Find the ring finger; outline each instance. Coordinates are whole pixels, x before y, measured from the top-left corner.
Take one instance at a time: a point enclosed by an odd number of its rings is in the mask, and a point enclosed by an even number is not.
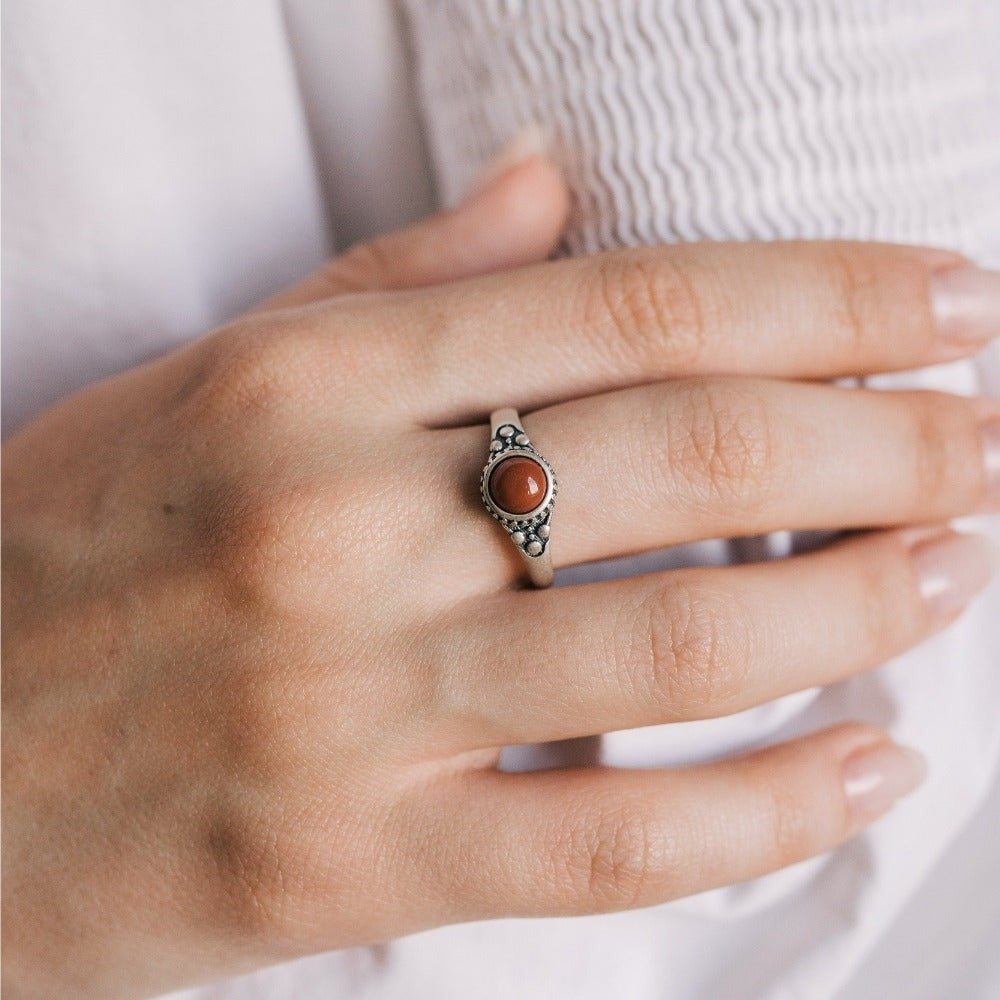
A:
[[[1000,403],[931,392],[885,392],[752,378],[703,378],[657,383],[562,403],[526,416],[523,425],[559,476],[559,493],[553,524],[553,557],[557,566],[622,555],[691,540],[787,530],[865,528],[937,521],[996,506]],[[496,552],[503,580],[519,567],[488,517],[475,521],[475,549]],[[446,449],[464,466],[463,475],[482,461],[486,438],[481,428],[434,432],[464,436]]]

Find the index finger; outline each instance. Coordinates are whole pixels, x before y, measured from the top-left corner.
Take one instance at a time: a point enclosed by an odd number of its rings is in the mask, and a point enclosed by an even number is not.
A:
[[[388,346],[411,388],[401,387],[403,405],[418,419],[434,423],[473,422],[492,408],[514,404],[525,410],[570,398],[679,375],[727,373],[799,378],[825,378],[915,368],[971,354],[1000,331],[1000,274],[977,269],[963,257],[943,250],[880,244],[831,242],[707,243],[626,249],[584,258],[561,260],[392,297],[388,307],[399,311]]]

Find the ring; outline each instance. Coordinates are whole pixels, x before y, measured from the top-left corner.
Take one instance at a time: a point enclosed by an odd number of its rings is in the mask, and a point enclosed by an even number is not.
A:
[[[490,456],[482,472],[480,484],[482,498],[491,515],[503,526],[525,561],[531,582],[537,587],[548,587],[554,579],[550,547],[551,516],[557,489],[554,473],[548,462],[534,449],[515,408],[501,408],[491,414]]]

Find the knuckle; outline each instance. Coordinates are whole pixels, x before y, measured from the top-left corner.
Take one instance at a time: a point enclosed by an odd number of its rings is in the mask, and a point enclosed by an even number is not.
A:
[[[302,911],[319,874],[315,864],[319,823],[301,794],[302,776],[310,758],[308,734],[318,731],[315,689],[269,663],[260,664],[259,642],[251,638],[235,650],[232,663],[212,700],[211,753],[222,773],[239,777],[214,796],[203,827],[203,846],[208,865],[208,886],[215,886],[220,922],[245,936],[257,935],[277,942],[301,924],[291,917]]]
[[[198,498],[197,547],[204,566],[213,572],[229,608],[238,610],[243,617],[279,620],[293,617],[300,622],[312,621],[323,615],[337,580],[350,579],[358,588],[384,580],[384,560],[405,547],[395,524],[390,518],[371,524],[370,537],[361,538],[358,525],[372,520],[366,509],[373,495],[386,492],[377,470],[355,467],[348,476],[322,470],[313,475],[301,475],[294,470],[285,478],[275,471],[272,482],[261,476],[224,476],[202,488]],[[358,560],[358,548],[363,542],[367,559]]]
[[[556,847],[557,877],[561,880],[568,877],[577,907],[583,912],[602,912],[635,907],[670,878],[673,868],[669,838],[649,810],[635,803],[627,802],[600,808],[596,815],[586,814],[568,830]]]
[[[823,847],[815,819],[816,811],[808,796],[795,787],[772,782],[767,788],[765,795],[767,814],[769,818],[768,845],[775,868],[782,868],[807,858]]]
[[[472,683],[462,667],[470,661],[470,642],[461,632],[468,631],[467,623],[442,628],[433,624],[425,624],[417,637],[411,636],[388,651],[398,668],[391,698],[374,710],[386,714],[380,721],[386,731],[392,729],[416,734],[426,745],[437,738],[452,747],[456,737],[464,749],[470,733],[477,740],[503,739],[504,725],[494,702]],[[490,662],[493,669],[497,669],[492,650],[487,654],[476,658],[476,662]],[[502,671],[504,651],[499,647],[495,654],[501,658]],[[404,704],[407,710],[401,715],[397,708]]]
[[[218,571],[228,599],[245,614],[275,617],[298,616],[318,608],[328,590],[325,581],[343,557],[329,542],[343,527],[338,518],[349,516],[347,511],[337,511],[332,499],[312,484],[300,482],[262,488],[244,486],[219,488],[208,505],[202,528],[208,564]]]
[[[610,326],[611,336],[609,346],[624,356],[622,360],[631,368],[638,362],[643,369],[679,372],[692,369],[703,354],[711,310],[685,265],[658,251],[614,251],[600,256],[595,263],[596,274],[586,275],[589,300],[587,311],[593,321],[584,324],[604,338]]]
[[[642,631],[632,646],[645,651],[636,661],[642,665],[637,679],[633,665],[631,685],[640,697],[655,699],[666,719],[705,718],[729,713],[745,703],[750,683],[750,630],[734,605],[720,608],[718,598],[680,577],[649,598],[643,614],[638,617]]]
[[[861,606],[859,628],[854,632],[857,653],[862,662],[867,663],[878,657],[879,651],[889,646],[889,631],[894,622],[894,618],[886,584],[886,575],[884,566],[875,561],[860,570]]]
[[[885,658],[888,653],[904,644],[911,632],[915,614],[921,611],[922,603],[913,584],[913,571],[901,544],[886,549],[884,555],[865,560],[858,565],[860,588],[859,628],[852,632],[857,644],[856,654],[863,664],[874,664]]]
[[[218,925],[245,940],[262,940],[277,943],[289,938],[295,925],[292,914],[301,891],[304,873],[298,857],[297,836],[293,826],[252,816],[247,809],[232,808],[225,812],[219,811],[208,821],[204,834],[204,848],[212,883],[215,887],[214,916]]]
[[[882,353],[896,354],[901,359],[911,359],[916,351],[930,352],[936,337],[936,326],[929,306],[928,283],[930,274],[928,262],[923,255],[902,248],[832,241],[820,249],[822,263],[833,291],[834,312],[832,330],[849,356],[864,356],[875,346]],[[887,339],[882,336],[885,329],[898,330],[899,336]]]
[[[231,787],[214,797],[203,827],[204,848],[223,921],[243,933],[270,935],[279,927],[297,879],[297,825],[287,823],[273,796],[267,795],[268,806],[251,805],[257,798]],[[280,689],[285,687],[272,667],[257,669],[251,665],[256,656],[251,649],[236,648],[223,682],[218,684],[212,698],[211,754],[226,774],[239,775],[239,789],[290,788],[302,750],[295,748],[297,730]],[[287,802],[287,793],[278,801]]]
[[[672,473],[680,477],[695,501],[708,507],[716,507],[720,501],[729,504],[738,503],[742,511],[754,510],[765,504],[775,481],[774,467],[777,455],[776,434],[768,408],[750,390],[707,380],[697,380],[683,385],[675,419],[668,423],[669,467]]]
[[[329,808],[287,785],[281,798],[273,794],[257,805],[247,805],[247,796],[229,796],[225,805],[216,805],[201,829],[199,847],[202,859],[199,887],[208,901],[212,926],[246,941],[256,941],[292,954],[320,950],[328,939],[324,919],[374,887],[389,893],[393,886],[383,883],[401,847],[387,836],[384,806],[364,800],[356,788],[347,793],[341,814],[331,816]]]
[[[248,496],[229,507],[225,522],[215,534],[215,556],[227,572],[227,578],[240,584],[242,595],[253,594],[259,598],[254,604],[278,602],[288,584],[289,573],[303,547],[303,532],[299,525],[301,498],[294,492],[282,494],[270,490],[264,495]]]
[[[273,322],[261,318],[224,330],[207,339],[201,352],[201,362],[183,409],[185,417],[197,424],[222,422],[228,425],[253,418],[278,416],[296,404],[310,387],[312,366],[309,362],[307,339],[291,327],[273,329]]]
[[[948,482],[948,473],[953,463],[951,454],[955,447],[942,426],[942,408],[935,406],[933,397],[921,397],[912,410],[912,430],[914,462],[913,492],[912,501],[915,506],[933,503],[939,499]]]
[[[917,393],[912,409],[911,435],[914,458],[911,503],[914,514],[945,514],[966,513],[977,508],[985,500],[986,479],[981,456],[980,434],[975,412],[967,400],[951,397],[941,393]]]
[[[862,353],[873,328],[871,320],[871,305],[873,294],[877,294],[880,285],[879,270],[869,256],[853,251],[846,245],[833,243],[826,248],[827,268],[834,290],[838,313],[834,327],[846,341],[847,351],[851,357]]]
[[[505,601],[475,599],[475,611],[465,602],[443,613],[438,612],[425,624],[418,642],[402,654],[410,659],[410,668],[399,671],[397,689],[408,707],[408,720],[421,728],[424,734],[434,733],[447,740],[460,739],[466,747],[470,736],[477,745],[501,745],[510,735],[509,705],[496,695],[523,671],[525,647],[517,640],[497,642],[497,634],[505,634],[510,622],[510,605]],[[478,669],[470,674],[468,663],[478,663]],[[475,615],[475,623],[470,625],[470,613]]]
[[[324,277],[336,291],[345,293],[369,291],[392,284],[396,266],[396,257],[381,239],[373,239],[353,246],[327,263],[324,269]]]
[[[429,657],[404,676],[405,680],[397,692],[408,706],[408,721],[426,733],[431,732],[443,737],[467,738],[471,733],[478,742],[503,741],[504,729],[503,707],[464,678],[460,664],[467,662],[450,652],[446,655]],[[501,646],[495,657],[491,654],[491,672],[496,669],[498,676],[505,676],[505,654]]]

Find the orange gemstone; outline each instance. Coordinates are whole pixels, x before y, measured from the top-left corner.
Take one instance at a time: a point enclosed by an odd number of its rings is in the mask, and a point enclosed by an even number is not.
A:
[[[504,511],[513,515],[523,515],[537,508],[545,496],[548,484],[545,470],[536,460],[523,456],[513,456],[498,463],[492,471],[489,478],[488,489],[493,501]]]

